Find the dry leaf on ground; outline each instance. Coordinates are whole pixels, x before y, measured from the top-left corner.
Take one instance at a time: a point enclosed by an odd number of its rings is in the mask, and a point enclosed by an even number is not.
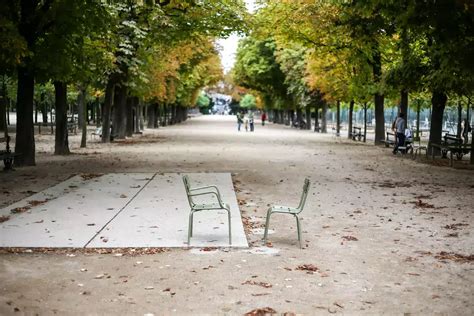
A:
[[[276,314],[277,312],[273,309],[269,307],[266,307],[262,308],[258,308],[246,313],[245,316],[263,316],[267,315]]]

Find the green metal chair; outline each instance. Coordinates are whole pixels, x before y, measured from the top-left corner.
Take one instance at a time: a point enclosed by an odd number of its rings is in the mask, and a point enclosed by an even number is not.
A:
[[[299,219],[298,214],[302,212],[304,208],[306,201],[309,189],[310,183],[309,179],[306,178],[304,181],[303,191],[298,207],[278,206],[278,205],[270,207],[267,212],[264,236],[263,240],[266,245],[267,238],[270,219],[271,214],[276,213],[280,213],[293,215],[295,217],[297,225],[298,240],[299,242],[300,248],[302,247],[301,242],[301,227]]]
[[[193,217],[194,213],[206,210],[226,210],[228,215],[229,231],[229,244],[232,245],[231,238],[231,217],[230,206],[222,201],[220,192],[217,187],[213,185],[209,186],[191,188],[189,178],[187,175],[183,175],[183,180],[186,191],[187,196],[191,211],[189,215],[188,238],[188,247],[190,244],[190,239],[193,234]],[[206,195],[213,195],[217,199],[207,203],[196,203],[193,198],[197,196],[204,196]]]

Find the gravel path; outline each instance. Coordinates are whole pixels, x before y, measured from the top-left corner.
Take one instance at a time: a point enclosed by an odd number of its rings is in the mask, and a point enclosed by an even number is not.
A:
[[[64,157],[50,155],[55,142],[50,135],[37,136],[37,166],[18,169],[10,173],[0,173],[0,207],[6,206],[79,173],[146,172],[231,172],[251,246],[249,250],[208,249],[150,250],[119,249],[111,253],[68,251],[0,254],[0,314],[148,314],[243,314],[262,307],[281,313],[327,314],[332,313],[357,314],[437,314],[470,315],[474,314],[474,171],[435,166],[392,155],[388,149],[275,125],[257,126],[255,133],[237,132],[234,117],[198,117],[180,125],[145,131],[144,135],[126,141],[105,145],[93,140],[86,149],[79,149],[79,136],[70,137],[72,155]],[[272,217],[268,248],[261,243],[266,210],[270,204],[297,204],[305,176],[312,181],[306,208],[302,214],[303,250],[297,246],[296,224],[290,216],[276,215]]]

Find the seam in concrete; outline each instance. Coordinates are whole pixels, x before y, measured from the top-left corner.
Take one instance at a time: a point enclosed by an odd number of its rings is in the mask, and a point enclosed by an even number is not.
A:
[[[154,173],[152,177],[147,181],[145,185],[143,185],[141,189],[137,191],[135,195],[115,214],[96,234],[85,244],[83,248],[85,248],[102,232],[118,215],[135,199],[140,193],[155,177],[158,173]]]

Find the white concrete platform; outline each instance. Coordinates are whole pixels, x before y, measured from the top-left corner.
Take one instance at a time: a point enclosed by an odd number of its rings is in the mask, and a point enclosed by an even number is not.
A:
[[[76,176],[57,185],[10,206],[0,210],[0,215],[9,215],[10,219],[0,224],[0,247],[81,247],[98,248],[111,247],[115,248],[126,247],[187,247],[187,231],[189,207],[180,174],[127,173],[125,174],[108,174],[90,179],[84,179],[80,176]],[[226,213],[220,211],[203,211],[195,214],[194,236],[191,240],[191,247],[228,247],[228,230]],[[197,173],[188,174],[193,185],[216,184],[221,191],[224,201],[230,205],[232,217],[232,247],[248,247],[230,174],[226,173]],[[11,215],[12,209],[29,205],[29,201],[47,201],[41,204],[32,206],[25,212]]]

